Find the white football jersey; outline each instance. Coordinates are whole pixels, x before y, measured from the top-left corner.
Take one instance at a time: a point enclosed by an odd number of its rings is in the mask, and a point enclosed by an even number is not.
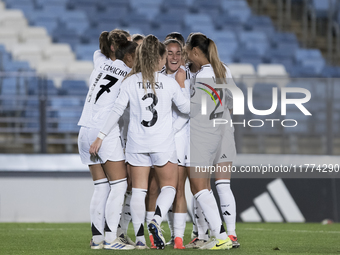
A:
[[[130,107],[130,119],[128,128],[126,152],[133,153],[147,153],[175,151],[174,137],[172,123],[172,102],[174,102],[178,109],[187,115],[190,111],[190,103],[189,96],[185,91],[181,89],[179,85],[175,80],[155,71],[155,95],[150,84],[146,83],[147,90],[144,89],[141,73],[136,74],[129,77],[123,81],[120,92],[113,109],[120,117],[129,103]],[[109,129],[106,125],[101,132],[106,133],[105,129]]]
[[[119,60],[112,61],[112,60],[105,57],[99,50],[94,53],[94,69],[90,78],[90,84],[88,94],[87,94],[83,110],[81,117],[78,123],[79,126],[94,128],[99,128],[103,126],[114,104],[119,92],[122,81],[131,70],[123,61]],[[119,135],[119,127],[117,126],[114,131]]]
[[[217,126],[214,128],[212,123],[215,118],[224,119],[228,120],[228,125],[222,125],[226,128],[230,127],[231,116],[230,115],[229,109],[232,109],[232,94],[228,89],[216,88],[215,77],[214,71],[210,63],[202,66],[195,76],[191,80],[191,86],[190,90],[191,96],[191,128],[204,128],[205,132],[214,133],[219,127]],[[230,70],[226,65],[226,76],[227,80],[232,78]],[[206,110],[205,114],[202,114],[202,100],[206,100]]]
[[[174,135],[176,136],[179,136],[186,132],[187,132],[189,116],[186,114],[181,113],[175,105],[174,104],[172,108],[173,110],[172,116],[173,118],[173,127],[176,129],[181,129],[179,130],[175,130],[178,132]],[[161,73],[171,78],[175,79],[175,77],[177,73],[177,70],[176,72],[172,74],[168,74],[166,73],[166,69],[162,69]],[[190,82],[186,81],[185,82],[185,89],[187,94],[191,93],[190,92]],[[180,66],[181,69],[185,71],[186,71],[185,67],[184,66]]]

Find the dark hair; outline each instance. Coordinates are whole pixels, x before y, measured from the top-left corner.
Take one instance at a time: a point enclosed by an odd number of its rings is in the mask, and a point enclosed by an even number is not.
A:
[[[194,33],[189,35],[186,43],[189,48],[192,49],[195,47],[199,48],[203,53],[213,68],[216,80],[219,83],[223,81],[226,82],[226,69],[224,65],[220,60],[218,54],[217,48],[214,42],[203,34],[199,33]]]
[[[185,45],[185,41],[183,36],[180,33],[176,32],[171,32],[173,33],[169,33],[165,38],[165,40],[172,39],[178,40],[182,45],[183,46]]]
[[[164,53],[165,55],[166,50],[166,46],[161,42],[159,42],[159,56],[162,57],[163,57]]]
[[[130,33],[127,31],[120,29],[117,28],[113,30],[113,32],[120,33],[124,35],[128,38],[129,37],[131,37]]]
[[[100,34],[99,41],[99,47],[101,51],[101,53],[107,57],[108,58],[113,57],[111,56],[115,53],[111,50],[111,45],[113,45],[115,49],[115,45],[114,36],[116,34],[122,34],[127,37],[130,37],[130,34],[126,31],[119,29],[115,29],[109,32],[108,31],[104,31]]]
[[[132,41],[135,42],[140,41],[138,40],[142,40],[146,37],[144,35],[138,34],[133,34],[132,37]]]
[[[182,50],[182,45],[178,40],[174,39],[167,39],[169,40],[165,40],[164,43],[165,46],[169,45],[170,43],[174,43],[179,45],[181,50]]]
[[[123,60],[125,55],[128,53],[129,54],[135,53],[136,47],[137,47],[137,43],[136,42],[128,41],[127,37],[122,33],[115,33],[113,36],[115,51],[115,55],[116,59]]]

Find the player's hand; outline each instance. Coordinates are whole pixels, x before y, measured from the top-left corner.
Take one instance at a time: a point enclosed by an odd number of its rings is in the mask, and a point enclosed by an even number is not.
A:
[[[97,137],[95,141],[91,144],[89,152],[91,155],[95,156],[97,155],[102,143],[102,139],[101,139]]]
[[[175,76],[176,81],[178,82],[181,88],[185,88],[185,84],[184,83],[186,79],[186,72],[181,68],[179,68]]]

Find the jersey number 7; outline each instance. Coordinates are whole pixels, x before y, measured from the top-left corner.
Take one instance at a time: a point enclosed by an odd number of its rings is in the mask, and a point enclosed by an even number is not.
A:
[[[97,94],[96,97],[95,103],[96,103],[100,96],[105,92],[110,93],[110,89],[118,80],[118,79],[112,76],[108,75],[106,75],[103,79],[109,80],[110,82],[108,84],[104,85],[100,85],[101,89]]]

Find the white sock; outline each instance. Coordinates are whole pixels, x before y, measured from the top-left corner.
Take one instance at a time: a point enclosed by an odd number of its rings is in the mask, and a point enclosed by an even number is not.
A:
[[[107,201],[105,211],[106,224],[105,227],[105,242],[112,243],[117,237],[117,231],[119,223],[121,216],[122,209],[124,201],[124,195],[126,191],[127,187],[127,178],[114,181],[110,181],[110,185],[111,189]]]
[[[148,231],[149,237],[151,234],[149,231],[148,227],[147,227],[150,222],[153,218],[155,212],[153,211],[146,211],[146,217],[145,221],[146,223],[146,227]]]
[[[171,235],[172,238],[174,235],[174,220],[173,205],[170,206],[172,207],[170,207],[167,215],[168,223]]]
[[[118,236],[119,235],[122,234],[127,235],[128,225],[129,227],[129,222],[131,221],[131,217],[130,204],[132,192],[130,191],[126,191],[125,196],[125,201],[123,207],[122,213],[119,224],[120,227]]]
[[[104,239],[105,213],[105,207],[108,195],[110,191],[110,186],[107,178],[105,178],[98,180],[94,181],[94,190],[90,204],[90,213],[91,225],[93,240],[95,243],[99,243],[103,241]]]
[[[204,215],[203,212],[203,211],[199,203],[196,202],[196,218],[198,233],[198,239],[201,240],[206,240],[206,242],[209,238],[208,236],[208,232],[209,226],[207,220]]]
[[[218,239],[222,239],[223,240],[227,238],[227,235],[223,226],[219,213],[216,201],[213,195],[213,194],[210,193],[208,189],[205,189],[200,191],[194,195],[202,209],[204,215],[207,220],[213,235],[214,236]]]
[[[156,208],[155,213],[153,219],[160,225],[165,214],[166,213],[167,213],[174,200],[176,194],[176,190],[174,187],[170,186],[165,186],[163,187],[162,187],[161,191],[157,199],[156,204]]]
[[[197,201],[193,196],[192,202],[193,218],[192,216],[193,226],[193,232],[194,232],[198,233],[197,222],[196,215],[197,205]]]
[[[186,225],[186,221],[187,213],[174,213],[174,238],[179,237],[183,239]]]
[[[144,230],[144,223],[146,210],[145,203],[145,198],[148,190],[144,189],[132,188],[132,194],[130,203],[130,207],[133,225],[136,238],[136,243],[141,240],[144,244],[145,243]]]
[[[228,235],[232,235],[236,236],[236,204],[234,196],[230,187],[230,180],[219,180],[215,182],[217,192],[219,196],[220,201],[221,209],[225,223],[226,223],[227,231]]]

